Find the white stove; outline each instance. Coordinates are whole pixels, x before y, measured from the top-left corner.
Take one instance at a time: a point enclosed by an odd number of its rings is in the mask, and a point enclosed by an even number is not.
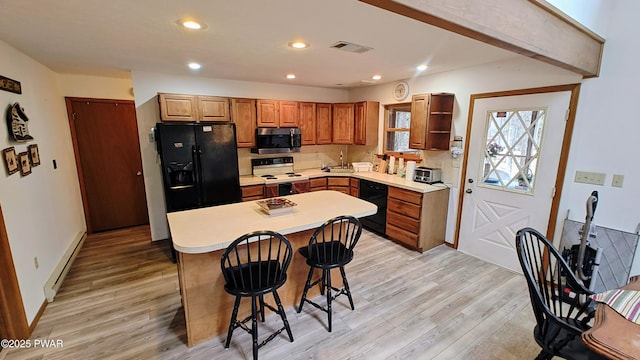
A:
[[[287,156],[289,157],[264,158],[256,159],[252,159],[252,169],[253,175],[263,178],[266,184],[289,183],[294,181],[309,180],[308,176],[297,173],[294,170],[293,157]]]

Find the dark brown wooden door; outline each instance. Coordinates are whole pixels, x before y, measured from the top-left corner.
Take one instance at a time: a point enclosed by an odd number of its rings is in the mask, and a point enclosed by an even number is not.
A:
[[[148,224],[148,217],[135,109],[134,101],[93,99],[66,98],[67,106],[72,132],[88,230],[90,233],[144,224]]]

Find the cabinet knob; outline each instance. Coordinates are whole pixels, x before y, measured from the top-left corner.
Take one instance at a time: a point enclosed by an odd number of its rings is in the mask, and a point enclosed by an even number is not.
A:
[[[464,191],[468,194],[471,194],[473,192],[472,189],[469,188]]]
[[[141,171],[137,171],[136,175],[139,176],[141,176],[142,172]]]

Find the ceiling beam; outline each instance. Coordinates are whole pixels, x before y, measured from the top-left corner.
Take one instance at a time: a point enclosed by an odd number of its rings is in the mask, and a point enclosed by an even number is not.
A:
[[[359,0],[365,3],[426,23],[491,45],[551,64],[588,77],[596,77],[599,73],[604,39],[572,19],[544,0],[376,0]]]

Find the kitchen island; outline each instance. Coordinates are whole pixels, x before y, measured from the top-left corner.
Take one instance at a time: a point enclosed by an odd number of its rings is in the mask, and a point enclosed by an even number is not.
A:
[[[360,217],[376,214],[377,209],[375,205],[357,198],[334,191],[327,190],[293,195],[283,197],[297,204],[290,211],[279,214],[270,215],[265,212],[254,202],[247,202],[169,213],[167,216],[174,247],[178,254],[178,270],[180,289],[185,316],[188,346],[192,346],[220,334],[226,333],[233,306],[234,297],[224,292],[224,280],[220,268],[220,258],[227,246],[237,238],[249,232],[260,230],[272,230],[285,235],[291,243],[294,252],[286,283],[278,291],[286,311],[291,311],[290,307],[299,301],[306,279],[308,268],[304,258],[298,254],[297,249],[308,244],[309,239],[315,229],[330,218],[341,215],[349,215]],[[243,301],[240,314],[247,314],[250,310],[249,301]],[[265,300],[272,302],[269,295]]]

